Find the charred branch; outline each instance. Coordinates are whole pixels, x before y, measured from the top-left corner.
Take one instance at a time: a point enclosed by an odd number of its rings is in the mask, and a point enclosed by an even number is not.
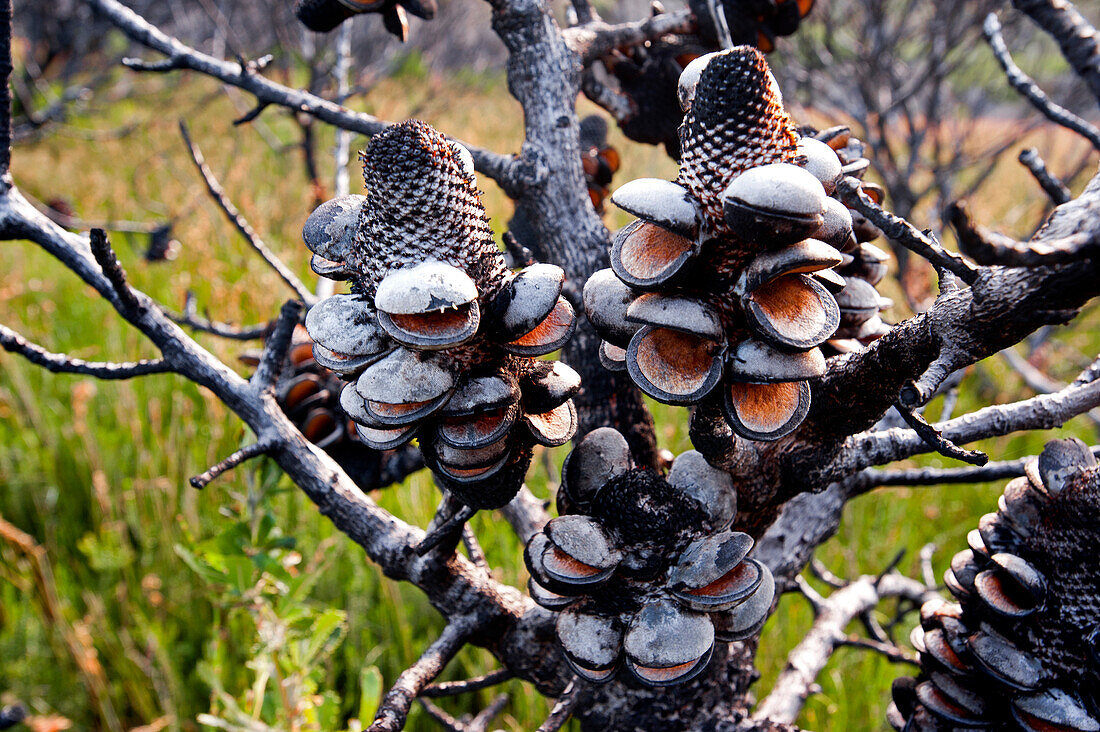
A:
[[[263,339],[271,332],[272,323],[265,323],[249,326],[238,326],[212,320],[208,317],[198,313],[197,302],[193,292],[188,292],[185,301],[184,312],[176,313],[166,308],[161,308],[166,316],[179,325],[183,325],[196,331],[207,333],[231,340],[249,341]]]
[[[754,714],[754,719],[776,723],[793,723],[810,695],[815,691],[817,678],[837,648],[854,644],[845,631],[846,627],[862,614],[871,610],[884,598],[898,597],[918,602],[937,596],[921,582],[891,572],[882,577],[864,576],[831,594],[828,598],[822,600],[812,627],[805,637],[788,655],[787,663],[767,697],[761,702]],[[860,645],[871,643],[877,647],[881,644],[860,640]]]
[[[421,692],[423,697],[435,698],[470,693],[506,682],[515,677],[510,670],[502,668],[479,677],[458,681],[437,683],[426,687]]]
[[[999,21],[994,13],[990,13],[986,18],[983,25],[983,34],[1005,74],[1010,85],[1048,119],[1085,137],[1094,147],[1100,150],[1100,129],[1052,101],[1015,63],[1012,58],[1002,35]]]
[[[937,266],[948,270],[968,284],[972,284],[978,277],[978,268],[962,256],[948,251],[928,232],[922,232],[906,220],[887,212],[876,204],[862,192],[858,179],[848,177],[842,180],[836,187],[843,201],[863,215],[880,229],[888,237]]]
[[[294,329],[301,317],[303,306],[299,301],[287,301],[281,308],[270,335],[266,341],[256,369],[250,380],[251,384],[262,389],[271,389],[281,375],[286,363]]]
[[[311,305],[316,299],[310,290],[274,253],[260,237],[231,201],[206,163],[201,151],[192,140],[185,121],[179,120],[179,129],[192,161],[202,178],[211,197],[246,241],[304,303]]]
[[[1028,16],[1057,42],[1063,55],[1073,68],[1075,73],[1086,82],[1096,98],[1100,102],[1100,45],[1096,29],[1088,23],[1072,4],[1066,0],[1013,0],[1013,6]]]
[[[69,356],[65,354],[53,353],[27,340],[18,333],[0,324],[0,344],[5,350],[22,356],[32,363],[54,373],[67,373],[85,375],[106,380],[122,380],[152,374],[168,373],[173,371],[171,365],[163,359],[143,360],[135,362],[91,362]]]
[[[920,438],[930,447],[943,456],[980,466],[988,463],[988,455],[979,451],[972,451],[963,449],[944,438],[943,434],[913,410],[899,404],[896,408],[901,417]]]
[[[538,728],[535,732],[558,732],[568,721],[576,707],[582,702],[584,697],[583,689],[578,680],[574,679],[565,689],[551,710],[547,718]]]
[[[243,447],[202,473],[191,478],[189,482],[195,489],[203,489],[211,482],[224,473],[237,467],[249,460],[272,452],[277,447],[273,441],[260,441]]]
[[[973,222],[964,203],[960,201],[949,206],[946,215],[958,234],[960,249],[983,265],[997,265],[1021,267],[1029,267],[1070,263],[1090,255],[1100,247],[1100,239],[1095,232],[1075,233],[1063,238],[1047,241],[1019,242],[1009,237],[991,231]]]
[[[404,728],[405,722],[413,701],[427,685],[439,675],[447,664],[465,644],[475,627],[468,620],[460,619],[449,622],[439,637],[431,644],[414,664],[400,674],[384,697],[368,732],[396,732]]]
[[[561,31],[566,43],[586,66],[616,49],[635,46],[672,34],[687,34],[693,32],[696,24],[690,10],[684,10],[652,16],[643,20],[610,25],[597,18],[587,20],[581,19],[581,24]]]
[[[90,6],[122,31],[132,40],[167,56],[166,60],[151,64],[130,59],[125,64],[130,68],[141,71],[159,71],[191,70],[217,79],[253,95],[259,105],[276,105],[313,116],[336,127],[369,136],[376,134],[386,127],[387,123],[366,114],[356,112],[307,92],[290,88],[269,80],[244,64],[223,61],[203,53],[166,34],[129,9],[114,0],[87,0]],[[478,171],[497,181],[505,190],[515,194],[526,182],[529,175],[513,158],[463,143],[470,151]]]
[[[1018,159],[1028,170],[1047,194],[1054,205],[1060,205],[1071,200],[1071,193],[1066,185],[1048,169],[1045,162],[1035,148],[1026,148],[1020,152]]]

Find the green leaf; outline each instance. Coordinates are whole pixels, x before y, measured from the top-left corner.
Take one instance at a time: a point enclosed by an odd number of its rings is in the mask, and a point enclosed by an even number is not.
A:
[[[365,725],[369,724],[374,718],[380,704],[383,686],[383,675],[377,666],[372,665],[361,669],[359,681],[360,695],[359,719]]]

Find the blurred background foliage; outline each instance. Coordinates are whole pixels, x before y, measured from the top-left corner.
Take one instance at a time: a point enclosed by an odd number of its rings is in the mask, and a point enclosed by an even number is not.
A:
[[[168,375],[117,383],[54,375],[4,353],[0,360],[0,704],[20,699],[33,712],[36,730],[351,730],[371,718],[381,693],[439,632],[442,620],[415,589],[386,579],[268,463],[235,471],[199,493],[186,482],[248,438],[238,420],[208,393]],[[175,125],[182,118],[231,197],[267,242],[304,278],[310,275],[299,229],[320,194],[331,195],[333,131],[317,124],[311,130],[321,189],[311,183],[303,162],[303,123],[288,113],[270,110],[249,126],[231,125],[250,105],[240,94],[194,75],[135,75],[114,65],[129,50],[119,36],[90,21],[79,2],[16,2],[22,141],[14,153],[13,172],[25,194],[86,222],[170,223],[179,248],[173,261],[147,262],[148,233],[116,233],[112,237],[135,286],[177,310],[190,290],[215,319],[248,325],[269,319],[289,294],[226,223],[194,172]],[[452,0],[433,24],[414,21],[409,45],[398,46],[370,18],[355,20],[356,94],[348,105],[388,120],[421,117],[458,138],[499,151],[519,150],[523,113],[505,89],[502,48],[489,29],[486,4]],[[964,139],[968,160],[908,211],[919,226],[935,226],[951,191],[967,189],[987,164],[992,169],[968,197],[978,221],[1015,236],[1028,236],[1049,208],[1040,190],[1014,156],[1031,145],[1079,192],[1097,163],[1085,142],[1045,124],[1008,91],[986,48],[978,41],[946,80],[956,99],[934,128],[951,139]],[[980,515],[995,509],[999,485],[883,490],[852,502],[839,532],[817,555],[842,577],[880,571],[903,548],[902,571],[917,572],[919,548],[933,542],[940,573]],[[36,247],[7,242],[0,250],[0,321],[53,349],[93,360],[152,357],[151,349],[100,300]],[[131,3],[199,47],[218,55],[275,53],[271,74],[290,84],[327,89],[319,69],[331,60],[329,41],[300,32],[284,2]],[[893,668],[879,657],[850,648],[835,655],[799,722],[810,729],[881,730]],[[822,11],[771,58],[798,119],[824,126],[860,118],[858,95],[810,64],[828,28]],[[1073,324],[1016,351],[1054,379],[1069,380],[1100,350],[1100,316],[1092,306]],[[1006,27],[1019,61],[1061,102],[1081,112],[1081,97],[1049,40],[1017,22]],[[812,619],[804,599],[788,596],[765,628],[759,659],[763,694]],[[1004,360],[995,357],[971,369],[962,383],[955,414],[1033,394]],[[545,700],[519,681],[442,703],[454,715],[477,712],[501,690],[512,696],[497,726],[530,731],[548,712]],[[471,522],[499,579],[519,585],[526,581],[520,546],[505,523],[481,513]],[[413,524],[427,525],[439,496],[424,473],[374,496],[388,510]],[[1097,425],[1084,416],[1061,430],[991,440],[977,446],[999,460],[1035,454],[1050,437],[1076,435],[1095,445]],[[660,150],[630,143],[612,130],[624,163],[616,183],[643,176],[674,176],[676,167]],[[653,404],[662,448],[687,450],[686,411]],[[897,304],[889,320],[905,318],[936,285],[928,273],[905,291],[894,281],[884,288]],[[528,484],[539,497],[551,498],[564,449],[538,455]],[[468,647],[448,666],[444,679],[464,678],[495,668],[489,653]],[[508,200],[486,180],[486,204],[498,236],[512,211]],[[199,334],[198,339],[229,364],[248,346]],[[815,86],[834,84],[832,102],[852,99],[847,118],[835,104],[814,109]],[[892,121],[882,129],[904,148],[908,123]],[[858,13],[865,3],[844,0],[826,5],[829,13]],[[943,161],[928,155],[916,175],[934,179]],[[409,730],[434,729],[422,710],[414,707]],[[889,17],[916,38],[920,17]],[[645,7],[607,4],[607,13],[638,16]],[[994,139],[1011,140],[995,161],[984,146]],[[627,216],[609,213],[609,227],[626,224]],[[352,192],[362,187],[353,155]],[[913,464],[947,464],[935,455]],[[1080,6],[1094,20],[1097,2]],[[900,12],[911,3],[885,3]]]

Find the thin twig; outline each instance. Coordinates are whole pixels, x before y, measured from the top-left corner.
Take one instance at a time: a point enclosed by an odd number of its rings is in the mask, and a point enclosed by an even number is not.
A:
[[[829,570],[826,566],[819,558],[813,557],[808,566],[811,573],[817,578],[833,588],[839,588],[844,586],[849,583]]]
[[[413,700],[419,695],[422,689],[441,673],[447,664],[465,644],[473,629],[472,623],[462,617],[451,620],[436,640],[429,646],[415,663],[400,674],[383,698],[373,722],[367,732],[396,732],[403,728]]]
[[[562,30],[562,35],[568,47],[581,57],[582,63],[586,65],[604,56],[613,50],[637,46],[670,34],[688,34],[695,30],[696,22],[689,9],[651,16],[643,20],[610,25],[594,17],[587,21],[578,13],[579,25]]]
[[[1040,394],[1057,392],[1066,387],[1067,385],[1048,376],[1010,348],[999,352],[1007,364],[1022,378],[1029,388]],[[1088,411],[1088,415],[1095,425],[1100,426],[1100,407]]]
[[[514,674],[507,668],[501,668],[481,676],[464,680],[438,683],[425,687],[421,692],[423,696],[433,698],[451,696],[473,692],[502,683],[514,678]]]
[[[207,165],[201,151],[192,140],[185,121],[179,120],[179,130],[193,162],[204,181],[211,197],[246,241],[305,304],[310,305],[316,300],[313,294],[302,282],[278,257],[260,237],[231,201]]]
[[[884,210],[870,199],[862,190],[860,180],[847,176],[837,185],[837,191],[843,201],[864,216],[888,237],[927,260],[952,272],[968,284],[973,284],[979,273],[979,269],[971,262],[960,255],[946,250],[930,234],[919,230],[909,222]]]
[[[872,651],[884,656],[890,663],[904,663],[919,667],[921,662],[916,655],[892,643],[850,635],[838,642],[838,646],[853,647]]]
[[[478,510],[464,504],[459,507],[444,520],[435,527],[430,527],[426,537],[416,546],[415,551],[419,556],[423,556],[437,547],[443,547],[447,543],[458,540],[462,533],[462,529],[467,521],[475,515]]]
[[[1071,193],[1068,187],[1048,169],[1045,162],[1039,154],[1038,150],[1034,148],[1027,148],[1019,152],[1018,161],[1025,166],[1046,193],[1054,205],[1060,205],[1071,200]]]
[[[573,711],[581,701],[583,696],[582,689],[575,678],[566,687],[550,712],[546,720],[537,728],[536,732],[556,732],[564,726],[572,715]]]
[[[963,449],[944,437],[942,433],[917,413],[899,403],[895,407],[905,422],[929,445],[942,455],[976,465],[985,465],[988,461],[988,456],[981,452]]]
[[[1010,85],[1023,96],[1041,113],[1055,123],[1085,137],[1096,149],[1100,150],[1100,129],[1052,101],[1014,62],[1001,33],[1001,26],[995,13],[989,13],[983,24],[983,35],[990,46],[996,59],[1004,71]]]
[[[188,292],[185,299],[184,312],[176,313],[165,307],[161,308],[165,315],[175,323],[186,326],[194,330],[211,334],[227,339],[244,341],[264,339],[271,331],[273,323],[269,322],[250,326],[237,326],[227,323],[215,321],[198,314],[197,300],[193,292]]]
[[[0,324],[0,344],[5,350],[22,356],[32,363],[55,373],[69,373],[86,375],[105,380],[118,380],[153,374],[168,373],[173,371],[171,364],[162,358],[132,362],[90,362],[63,354],[50,352],[26,339],[14,330]]]
[[[120,263],[103,229],[92,228],[89,235],[89,243],[92,254],[123,308],[131,312],[138,312],[140,306],[127,281],[125,272]]]
[[[921,576],[922,580],[927,586],[932,587],[937,584],[932,562],[937,546],[933,543],[927,543],[922,546],[918,557],[921,570]]]
[[[469,559],[477,566],[488,569],[489,565],[483,550],[478,541],[477,538],[469,524],[464,524],[462,530],[462,541],[466,549]]]
[[[270,453],[275,449],[276,443],[271,440],[261,440],[250,444],[236,451],[226,458],[202,473],[192,477],[189,481],[191,486],[197,489],[202,489],[215,479],[224,473],[237,467],[248,460]]]
[[[1077,376],[1072,383],[1073,386],[1085,385],[1094,381],[1100,378],[1100,356],[1099,356]]]
[[[292,300],[284,303],[272,329],[271,334],[267,339],[256,370],[250,380],[252,384],[264,388],[272,387],[281,375],[285,366],[294,331],[301,318],[302,306],[300,302]]]
[[[140,71],[155,71],[192,70],[246,91],[257,98],[257,103],[280,106],[315,117],[336,127],[370,136],[382,131],[388,124],[369,115],[357,112],[312,94],[276,83],[235,63],[226,62],[203,53],[170,36],[115,0],[86,0],[90,5],[133,40],[167,56],[167,60],[151,64],[131,59],[124,60],[125,66]],[[523,160],[462,143],[471,153],[477,170],[498,182],[514,198],[526,185],[538,183],[537,172]]]
[[[837,590],[824,600],[810,630],[788,655],[786,664],[767,697],[760,703],[752,717],[757,720],[766,720],[771,724],[793,724],[807,699],[817,688],[816,679],[838,647],[853,644],[844,630],[852,620],[873,609],[883,599],[893,597],[910,599],[919,602],[935,595],[924,583],[891,572],[883,577],[864,576]]]

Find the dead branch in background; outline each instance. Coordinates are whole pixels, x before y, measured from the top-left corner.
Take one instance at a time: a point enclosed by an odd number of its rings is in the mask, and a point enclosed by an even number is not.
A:
[[[1100,150],[1100,129],[1052,101],[1031,78],[1026,75],[1014,62],[1002,36],[1000,23],[995,13],[989,13],[983,24],[983,34],[1005,74],[1010,85],[1046,117],[1055,123],[1079,134],[1087,139],[1095,149]]]

